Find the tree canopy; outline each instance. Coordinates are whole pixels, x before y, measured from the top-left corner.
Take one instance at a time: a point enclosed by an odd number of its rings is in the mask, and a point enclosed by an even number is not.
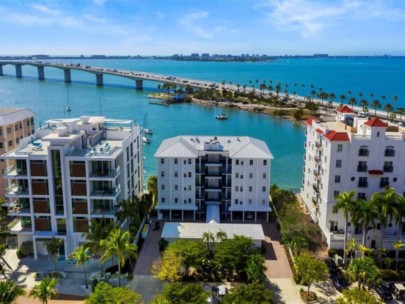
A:
[[[111,303],[118,304],[139,304],[143,303],[141,296],[137,292],[132,291],[125,287],[113,287],[107,283],[101,282],[97,284],[94,292],[86,299],[85,304],[101,304],[105,303],[107,304]]]
[[[207,303],[207,299],[209,295],[200,284],[195,283],[185,284],[177,282],[175,283],[171,283],[166,286],[163,292],[163,295],[167,301],[171,304],[198,304]]]
[[[237,304],[241,303],[246,304],[271,304],[276,303],[274,300],[274,293],[270,290],[266,288],[263,284],[259,284],[255,283],[257,284],[239,285],[233,290],[224,296],[222,304]]]

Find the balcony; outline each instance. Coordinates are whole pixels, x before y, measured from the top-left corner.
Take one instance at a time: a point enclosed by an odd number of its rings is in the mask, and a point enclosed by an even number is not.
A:
[[[315,147],[320,150],[322,149],[322,143],[317,141],[316,143],[315,141]]]
[[[318,194],[320,191],[320,189],[318,185],[314,184],[313,183],[313,188]]]
[[[31,218],[27,217],[21,217],[21,219],[16,218],[15,220],[8,224],[8,228],[11,233],[24,232],[32,232],[32,229]]]
[[[320,178],[320,172],[319,172],[316,170],[313,171],[314,176],[318,179]]]
[[[367,149],[359,149],[358,157],[359,156],[365,157],[369,156],[369,150]]]
[[[115,216],[116,212],[118,211],[118,207],[112,207],[102,208],[94,207],[91,213],[93,214],[91,215],[111,216]]]
[[[393,172],[393,166],[384,166],[383,169],[384,172],[391,173]]]
[[[312,202],[314,206],[318,206],[319,202],[317,198],[315,197],[313,197],[312,200]]]
[[[319,164],[320,162],[321,164],[321,157],[319,156],[315,156],[314,158],[315,162]]]
[[[84,233],[88,232],[89,228],[88,220],[86,219],[75,219],[73,220],[74,232]]]
[[[40,182],[33,180],[32,183],[32,194],[35,195],[47,195],[49,194],[48,189],[48,183],[46,182]]]
[[[86,183],[78,183],[72,182],[71,186],[72,196],[86,196],[87,194],[87,190]]]
[[[28,215],[31,213],[31,209],[30,207],[29,200],[27,199],[23,200],[19,200],[10,204],[8,210],[8,215],[11,216],[17,216],[25,214]]]
[[[358,182],[358,188],[367,188],[368,186],[368,182]]]
[[[115,169],[105,170],[93,170],[91,174],[91,178],[96,179],[103,179],[114,178],[118,175],[120,171],[120,167],[119,166]]]
[[[14,178],[23,177],[21,178],[27,177],[27,172],[26,168],[18,168],[15,166],[11,166],[11,167],[4,171],[3,175],[7,178]]]
[[[51,224],[49,219],[35,219],[35,230],[38,231],[51,231]]]
[[[367,172],[368,170],[368,166],[358,166],[357,168],[357,172]]]
[[[93,191],[91,194],[92,197],[114,197],[118,195],[120,191],[121,190],[119,184],[117,187],[113,188],[102,188],[93,190]]]
[[[395,150],[391,149],[386,149],[384,155],[386,157],[394,157],[395,155]]]
[[[70,167],[70,176],[73,177],[86,177],[86,167],[84,162],[77,163],[73,162]]]
[[[15,184],[13,184],[6,189],[6,194],[9,195],[13,196],[28,195],[29,193],[29,189],[27,186],[23,185]]]

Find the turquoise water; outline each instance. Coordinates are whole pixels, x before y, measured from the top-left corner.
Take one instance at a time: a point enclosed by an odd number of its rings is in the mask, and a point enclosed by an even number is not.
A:
[[[191,104],[180,104],[169,108],[148,104],[147,91],[135,91],[133,81],[113,76],[104,76],[105,87],[99,89],[94,85],[96,76],[84,72],[72,71],[73,84],[63,84],[63,71],[53,68],[45,68],[47,81],[36,80],[37,71],[34,67],[23,66],[24,79],[16,79],[14,68],[6,65],[3,72],[7,75],[0,78],[0,107],[28,107],[37,113],[37,124],[50,118],[73,117],[102,114],[112,118],[132,119],[142,125],[146,114],[145,125],[154,131],[151,144],[144,147],[146,177],[156,173],[156,164],[153,155],[160,143],[165,138],[182,134],[252,136],[266,141],[275,158],[272,164],[272,182],[288,188],[299,188],[301,184],[305,136],[303,127],[284,120],[262,114],[228,110],[229,121],[221,121],[214,119],[219,109]],[[84,64],[180,76],[205,80],[224,81],[249,85],[249,79],[254,83],[256,79],[277,82],[288,83],[290,91],[295,90],[300,94],[307,94],[312,84],[336,95],[345,94],[350,90],[356,95],[361,91],[365,96],[371,91],[375,96],[386,95],[388,101],[394,94],[399,97],[398,106],[405,106],[405,59],[310,59],[306,60],[282,60],[266,63],[241,63],[185,62],[151,60],[80,60]],[[72,109],[71,113],[64,113],[68,92]],[[145,88],[156,89],[156,83],[145,83]]]

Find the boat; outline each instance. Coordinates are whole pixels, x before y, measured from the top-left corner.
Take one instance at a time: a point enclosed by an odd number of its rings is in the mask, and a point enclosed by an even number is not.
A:
[[[226,114],[222,113],[220,115],[219,113],[216,117],[216,119],[223,120],[227,120],[228,118],[228,116]]]
[[[69,103],[69,98],[68,89],[67,91],[67,106],[65,108],[66,113],[67,112],[71,112],[72,110]]]
[[[148,144],[150,144],[150,139],[145,136],[142,137],[143,143]]]
[[[145,128],[143,129],[146,134],[153,134],[153,133],[152,129],[149,129]]]

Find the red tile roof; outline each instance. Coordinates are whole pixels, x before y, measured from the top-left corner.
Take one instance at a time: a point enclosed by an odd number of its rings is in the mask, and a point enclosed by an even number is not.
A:
[[[371,127],[387,127],[387,124],[382,121],[378,118],[375,117],[375,118],[370,119],[365,123],[364,124]]]
[[[315,118],[312,117],[308,118],[305,122],[307,125],[312,126],[312,123],[314,119]]]
[[[337,110],[338,113],[354,113],[353,110],[348,107],[349,106],[344,105],[342,106],[340,106]]]
[[[341,132],[331,131],[325,135],[325,139],[326,138],[330,141],[348,141],[350,140],[348,134],[345,132]]]
[[[319,134],[323,134],[323,131],[322,130],[318,128],[319,129],[314,130]]]
[[[367,172],[371,175],[383,175],[383,171],[381,170],[370,170]]]

